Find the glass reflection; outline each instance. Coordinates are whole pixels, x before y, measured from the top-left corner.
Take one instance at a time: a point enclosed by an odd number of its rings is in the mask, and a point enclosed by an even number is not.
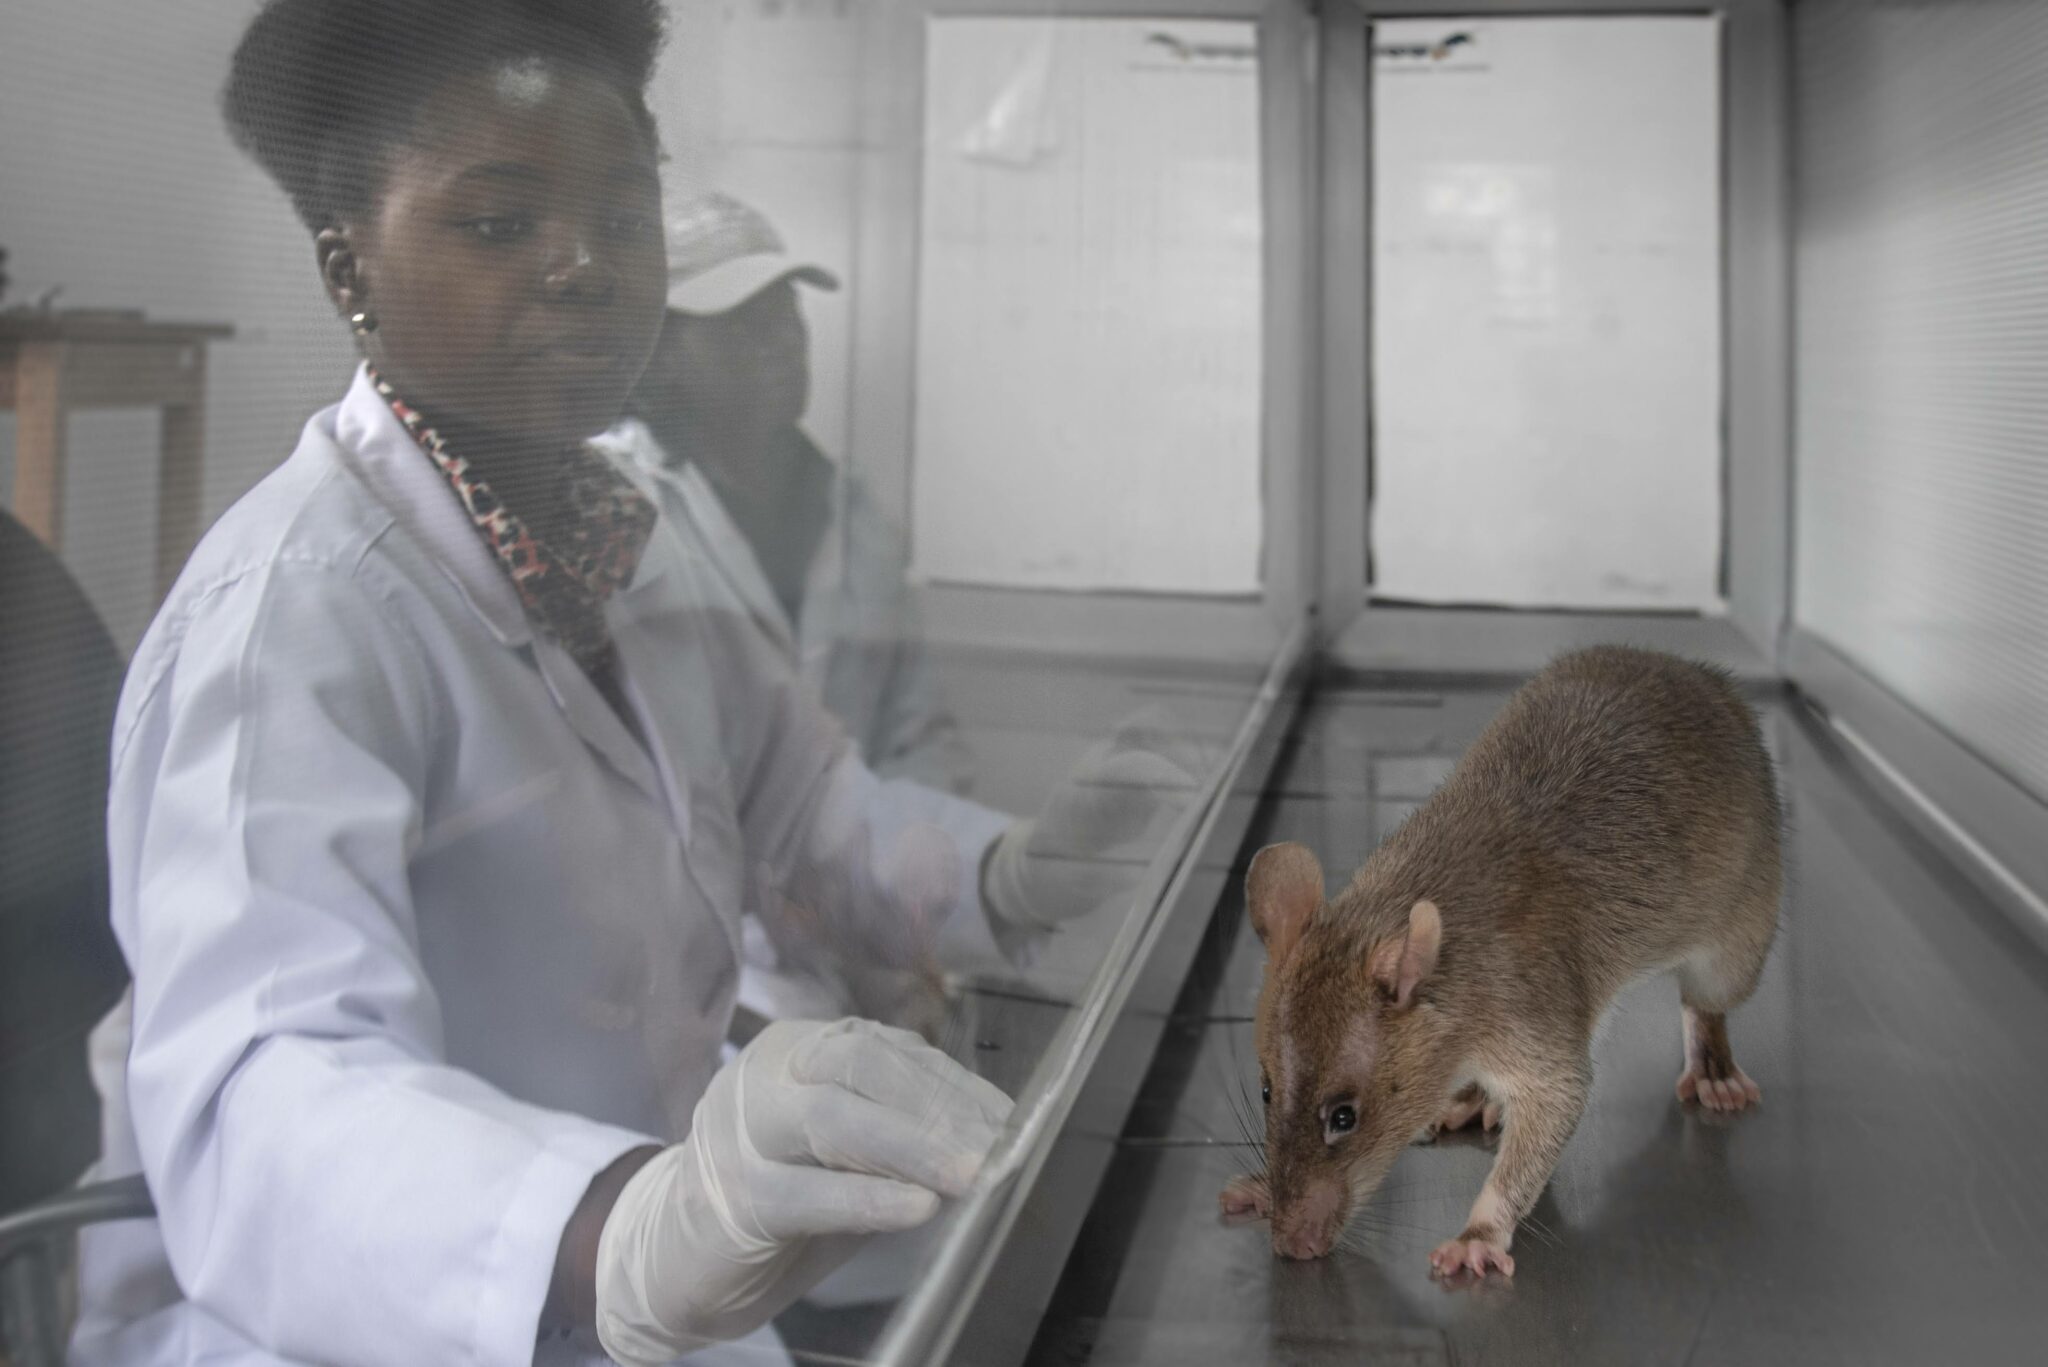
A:
[[[77,1362],[131,1362],[168,1350],[286,1361],[700,1359],[809,1346],[862,1354],[1068,1018],[1173,855],[1258,682],[1258,667],[1187,667],[1125,647],[1047,650],[1045,590],[1258,591],[1261,251],[1254,58],[1248,27],[1061,20],[1020,47],[1045,57],[1036,109],[1066,132],[1035,156],[1083,212],[1053,256],[996,235],[975,247],[982,277],[1057,301],[948,377],[931,368],[969,343],[916,309],[921,199],[889,181],[860,130],[880,127],[899,166],[920,157],[927,109],[890,75],[923,60],[912,7],[660,5],[306,0],[121,17],[37,0],[13,19],[5,98],[68,111],[50,147],[10,141],[9,298],[0,343],[86,368],[63,396],[157,407],[42,428],[22,406],[0,447],[23,544],[75,581],[128,665],[122,696],[86,725],[103,759],[51,758],[0,815],[12,842],[62,781],[109,817],[68,866],[109,883],[62,899],[66,928],[15,960],[52,991],[71,1127],[5,1209],[140,1174],[157,1217],[88,1227],[62,1332]],[[1098,93],[1181,91],[1146,128],[1144,176],[1060,177],[1117,120],[1077,97],[1076,72]],[[41,578],[14,575],[8,647],[67,610]],[[1015,576],[1019,560],[1092,548],[1082,575]],[[993,494],[933,499],[958,474],[1001,475]],[[33,679],[39,698],[89,698],[79,674]],[[967,582],[1015,591],[992,608],[945,596]],[[986,297],[961,295],[964,316],[1015,324]]]

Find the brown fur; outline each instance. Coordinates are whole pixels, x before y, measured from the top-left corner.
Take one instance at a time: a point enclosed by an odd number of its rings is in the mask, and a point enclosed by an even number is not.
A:
[[[1272,1213],[1275,1249],[1294,1256],[1320,1256],[1419,1130],[1473,1114],[1471,1082],[1506,1116],[1500,1156],[1464,1235],[1439,1251],[1455,1267],[1513,1269],[1505,1251],[1578,1121],[1590,1082],[1589,1043],[1599,1016],[1626,983],[1647,972],[1675,970],[1688,1013],[1686,1098],[1707,1079],[1737,1078],[1721,1016],[1752,992],[1775,931],[1780,886],[1779,809],[1773,773],[1753,714],[1723,673],[1650,651],[1603,647],[1562,656],[1507,702],[1434,796],[1363,865],[1346,890],[1324,903],[1319,865],[1298,845],[1262,850],[1247,881],[1251,916],[1270,953],[1256,1015],[1257,1054],[1273,1092],[1267,1115],[1267,1181],[1241,1181],[1225,1192],[1225,1208]],[[1713,1083],[1702,1102],[1746,1105],[1735,1084]],[[1350,1133],[1332,1134],[1329,1118],[1345,1103],[1358,1117]]]

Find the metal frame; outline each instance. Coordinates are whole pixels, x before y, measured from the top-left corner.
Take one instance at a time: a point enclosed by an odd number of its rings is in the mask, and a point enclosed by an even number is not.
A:
[[[1071,0],[896,0],[872,7],[864,38],[860,145],[867,150],[858,169],[850,459],[881,503],[909,526],[914,399],[917,244],[911,232],[874,232],[873,226],[913,221],[920,193],[925,41],[924,20],[936,16],[1142,17],[1255,20],[1259,32],[1260,142],[1265,241],[1262,455],[1263,521],[1262,592],[1245,596],[1036,590],[933,584],[921,593],[928,635],[937,643],[1004,647],[1022,638],[1059,652],[1264,662],[1312,603],[1317,583],[1313,510],[1319,497],[1313,349],[1317,344],[1316,272],[1317,108],[1316,23],[1308,0],[1122,0],[1114,5]]]
[[[1554,4],[1512,0],[1351,0],[1328,13],[1323,44],[1323,434],[1327,497],[1323,501],[1321,597],[1332,634],[1331,659],[1340,669],[1374,673],[1421,669],[1511,674],[1531,672],[1560,649],[1596,641],[1624,640],[1713,659],[1747,677],[1774,677],[1788,603],[1790,504],[1788,15],[1783,0],[1568,0]],[[1370,142],[1369,26],[1374,19],[1441,16],[1521,17],[1534,14],[1716,13],[1725,18],[1723,103],[1725,570],[1728,616],[1412,607],[1371,603],[1366,588],[1367,509],[1366,472],[1371,438],[1369,320]]]
[[[1308,614],[1321,604],[1329,661],[1341,669],[1524,672],[1570,640],[1628,638],[1717,658],[1753,677],[1772,677],[1786,599],[1788,449],[1783,13],[1779,0],[1727,0],[1729,58],[1755,78],[1731,82],[1727,98],[1728,418],[1731,618],[1373,608],[1365,600],[1365,462],[1369,422],[1367,319],[1368,16],[1375,14],[1527,12],[1509,3],[1308,6],[1307,0],[1132,0],[1116,13],[1259,18],[1267,223],[1266,595],[1258,602],[934,588],[927,600],[936,638],[994,645],[1022,630],[1059,649],[1212,659],[1262,654],[1290,623],[1294,626],[1206,799],[1183,820],[1102,965],[1023,1092],[1016,1125],[958,1210],[871,1355],[887,1367],[969,1360],[997,1367],[1021,1361],[1096,1190],[1198,938],[1184,931],[1214,906],[1277,742],[1294,715],[1317,645]],[[861,222],[894,223],[917,192],[924,17],[936,13],[1073,14],[1076,5],[1029,0],[914,1],[888,7],[870,27],[866,87],[895,93],[865,113],[864,145],[876,149],[861,179]],[[856,375],[855,457],[895,459],[870,475],[899,508],[907,506],[916,244],[900,235],[859,245],[859,276],[880,286],[855,314],[855,355],[882,370],[879,381]],[[1578,5],[1596,11],[1702,11],[1698,2]]]
[[[2001,771],[1994,757],[1979,753],[1801,621],[1796,610],[1788,610],[1780,655],[1786,677],[1843,745],[1850,761],[1908,821],[1943,852],[2038,944],[2048,951],[2048,803]],[[1796,590],[1797,466],[1795,462],[1790,525],[1787,529],[1787,585]],[[1790,35],[1778,50],[1788,92],[1793,68]],[[1788,317],[1795,306],[1789,262],[1784,273]],[[1790,137],[1797,133],[1789,97],[1784,117]],[[1790,350],[1783,362],[1789,376],[1795,363]]]
[[[0,1218],[0,1360],[18,1367],[60,1367],[66,1356],[57,1304],[57,1276],[51,1259],[52,1243],[90,1224],[117,1220],[149,1218],[156,1212],[144,1178],[135,1175],[68,1190]]]
[[[1823,717],[1864,771],[1904,814],[2048,951],[2048,807],[1821,639],[1799,627],[1788,637],[1785,668],[1792,682]]]
[[[982,1367],[1008,1367],[1025,1355],[1113,1152],[1118,1136],[1201,940],[1197,931],[1220,897],[1268,774],[1305,694],[1314,661],[1313,632],[1304,620],[1291,632],[1241,722],[1227,758],[1153,863],[1100,969],[1067,1016],[1022,1092],[1012,1127],[949,1219],[923,1269],[867,1359],[879,1367],[971,1361]]]

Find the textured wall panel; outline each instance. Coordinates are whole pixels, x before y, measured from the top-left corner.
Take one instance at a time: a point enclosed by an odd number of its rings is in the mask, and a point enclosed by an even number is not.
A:
[[[2048,800],[2048,5],[2035,0],[1880,1],[1810,0],[1795,7],[1796,217],[1795,365],[1796,618],[2035,795]]]

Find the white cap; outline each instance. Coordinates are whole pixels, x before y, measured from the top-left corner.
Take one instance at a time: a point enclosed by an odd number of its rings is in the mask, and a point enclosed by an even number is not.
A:
[[[783,278],[794,279],[824,290],[837,290],[838,277],[821,267],[791,254],[764,214],[724,193],[709,192],[670,207],[665,216],[668,263],[668,308],[688,314],[715,314],[727,312]]]

